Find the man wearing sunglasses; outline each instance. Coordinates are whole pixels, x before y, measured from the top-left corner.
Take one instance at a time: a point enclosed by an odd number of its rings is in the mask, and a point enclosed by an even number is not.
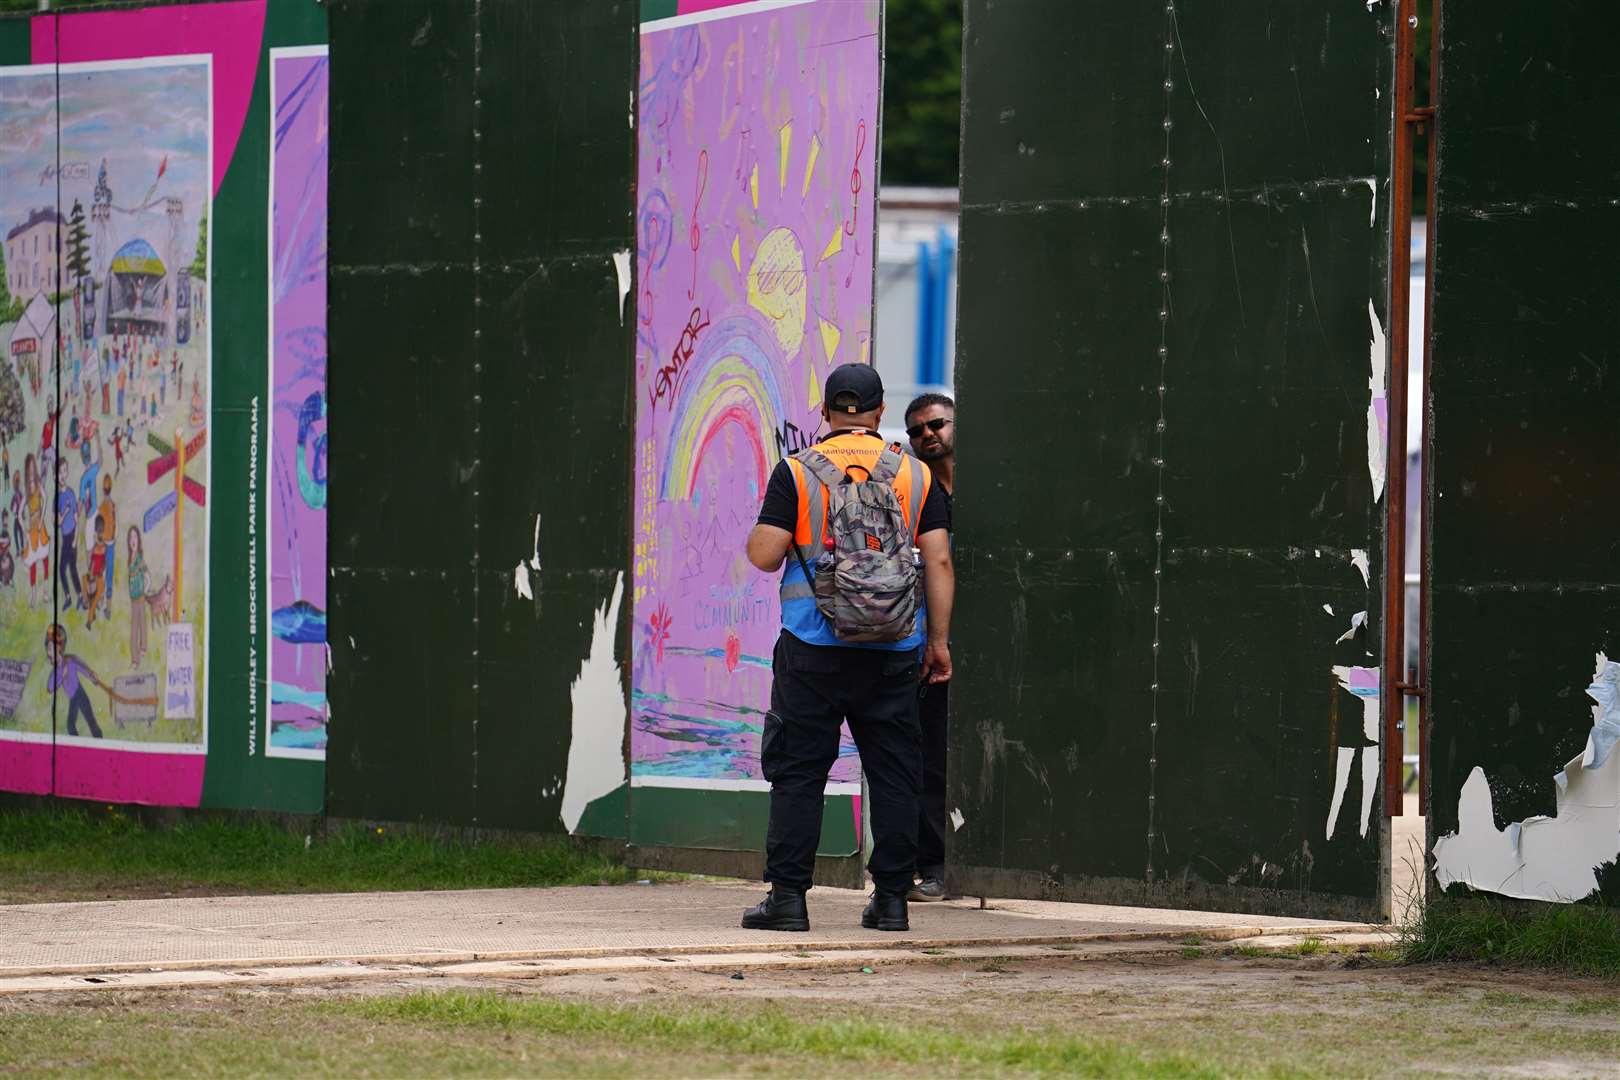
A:
[[[945,857],[946,799],[945,791],[947,706],[949,681],[934,684],[924,683],[919,687],[919,710],[923,755],[923,771],[919,810],[917,861],[917,882],[910,891],[907,899],[921,903],[946,899],[943,880]],[[926,393],[913,400],[905,413],[906,431],[914,454],[929,466],[934,482],[933,493],[943,501],[946,532],[951,532],[952,491],[954,486],[954,401],[944,394]]]

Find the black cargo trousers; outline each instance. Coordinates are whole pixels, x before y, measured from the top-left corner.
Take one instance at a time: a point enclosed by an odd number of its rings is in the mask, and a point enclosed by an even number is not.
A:
[[[912,885],[916,854],[922,759],[917,690],[918,671],[917,652],[809,645],[783,630],[775,647],[770,711],[766,715],[761,745],[761,773],[772,783],[764,880],[801,891],[810,887],[820,837],[826,780],[838,756],[840,726],[847,719],[856,743],[868,788],[874,845],[867,866],[880,892],[904,895]]]
[[[945,864],[947,731],[949,682],[921,686],[919,708],[923,764],[917,858],[918,878],[943,880]]]

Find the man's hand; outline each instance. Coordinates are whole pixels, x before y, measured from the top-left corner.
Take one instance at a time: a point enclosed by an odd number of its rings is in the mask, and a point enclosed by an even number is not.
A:
[[[930,640],[925,647],[921,673],[923,680],[930,684],[948,682],[952,676],[952,662],[947,644],[943,641]]]

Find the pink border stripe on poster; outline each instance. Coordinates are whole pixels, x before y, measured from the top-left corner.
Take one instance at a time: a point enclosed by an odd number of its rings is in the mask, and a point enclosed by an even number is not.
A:
[[[194,807],[199,805],[206,764],[206,754],[148,753],[80,745],[61,745],[56,746],[56,796],[109,802]]]
[[[217,195],[242,129],[256,78],[266,10],[265,0],[226,2],[132,10],[52,15],[31,20],[31,56],[34,64],[93,62],[160,56],[214,54],[214,123],[213,194]],[[56,53],[60,36],[61,54]]]
[[[7,741],[0,743],[0,791],[14,792],[24,794],[50,794],[52,744],[41,742]]]
[[[206,762],[204,754],[136,753],[121,749],[59,744],[56,748],[56,796],[112,802],[183,806],[199,806]],[[52,794],[51,743],[8,741],[0,745],[0,790],[26,794]]]

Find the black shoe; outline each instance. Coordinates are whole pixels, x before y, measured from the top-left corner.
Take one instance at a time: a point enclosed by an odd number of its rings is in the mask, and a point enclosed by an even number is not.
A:
[[[946,900],[946,894],[942,880],[935,877],[926,877],[913,885],[908,895],[908,900],[912,902],[934,902]]]
[[[809,931],[809,923],[804,893],[774,885],[765,899],[759,904],[747,909],[742,916],[742,928],[778,931]]]
[[[863,912],[861,923],[863,928],[887,931],[909,931],[909,926],[907,901],[905,895],[893,895],[875,892]]]

